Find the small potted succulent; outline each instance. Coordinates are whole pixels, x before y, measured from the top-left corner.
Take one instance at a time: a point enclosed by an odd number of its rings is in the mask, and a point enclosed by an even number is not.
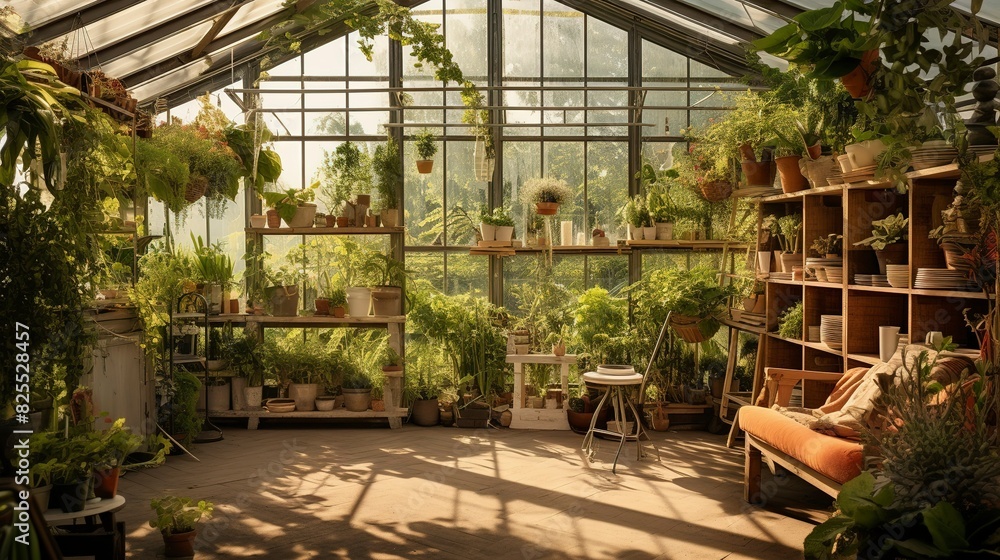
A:
[[[415,136],[415,147],[418,157],[416,161],[416,166],[419,173],[424,174],[428,174],[432,172],[434,160],[432,159],[437,152],[438,148],[435,142],[433,133],[428,130],[424,130]]]
[[[149,522],[150,526],[160,530],[164,541],[166,558],[194,557],[194,543],[197,533],[197,523],[206,518],[210,517],[214,508],[212,503],[204,500],[196,501],[188,497],[167,496],[162,498],[155,498],[150,501],[150,507],[155,513],[154,518]]]
[[[556,215],[559,205],[572,197],[573,193],[567,183],[560,179],[543,177],[531,179],[525,182],[521,189],[521,200],[526,204],[534,204],[536,208],[536,213],[540,215]]]

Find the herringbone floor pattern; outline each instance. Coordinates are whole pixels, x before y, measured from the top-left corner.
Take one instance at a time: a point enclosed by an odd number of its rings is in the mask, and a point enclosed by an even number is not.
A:
[[[260,558],[291,560],[308,558],[563,559],[800,559],[801,542],[813,525],[797,518],[820,518],[831,501],[794,478],[779,478],[764,487],[772,493],[767,509],[752,508],[742,503],[743,452],[724,448],[725,438],[698,431],[651,433],[663,461],[635,460],[633,447],[627,447],[617,476],[609,472],[615,446],[602,441],[595,463],[587,463],[579,450],[582,436],[561,432],[406,427],[402,428],[271,427],[254,432],[227,427],[225,441],[192,446],[200,462],[188,457],[171,457],[163,467],[126,475],[118,489],[129,501],[117,519],[127,522],[129,558],[162,558],[161,536],[148,526],[149,498],[169,493],[211,500],[216,504],[216,516],[200,530],[197,559]]]

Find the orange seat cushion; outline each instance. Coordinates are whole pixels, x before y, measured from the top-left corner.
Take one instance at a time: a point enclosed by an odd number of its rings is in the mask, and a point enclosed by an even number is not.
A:
[[[841,483],[847,482],[860,474],[863,458],[862,444],[818,433],[771,409],[753,406],[743,406],[739,412],[739,423],[742,430],[769,444],[785,454],[796,459],[813,470]]]

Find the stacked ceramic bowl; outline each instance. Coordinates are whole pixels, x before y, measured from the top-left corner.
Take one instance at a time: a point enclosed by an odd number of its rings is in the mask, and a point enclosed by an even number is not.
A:
[[[898,265],[888,264],[886,267],[887,274],[886,275],[889,285],[894,288],[909,288],[909,265]]]
[[[828,282],[840,284],[843,282],[843,266],[824,266],[824,271],[826,275]]]
[[[842,178],[845,183],[855,183],[873,179],[876,171],[876,165],[869,165],[869,166],[854,168],[852,171],[842,174]]]
[[[836,268],[842,270],[842,258],[826,258],[806,257],[805,266],[807,272],[816,277],[817,281],[827,282],[831,281],[827,272],[827,268]]]
[[[854,279],[854,284],[858,285],[871,286],[872,284],[873,275],[867,274],[855,274]]]
[[[877,287],[891,287],[890,283],[888,282],[887,275],[872,275],[871,285]]]
[[[842,348],[843,319],[843,315],[821,315],[820,334],[820,341],[832,349],[838,350]]]
[[[915,170],[920,170],[949,164],[957,158],[958,152],[955,148],[943,141],[925,142],[921,147],[909,149],[912,157],[911,164]]]

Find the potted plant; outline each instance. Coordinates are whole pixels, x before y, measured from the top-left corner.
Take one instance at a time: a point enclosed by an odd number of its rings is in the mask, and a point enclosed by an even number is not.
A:
[[[233,262],[221,243],[206,246],[201,236],[195,236],[192,232],[191,237],[194,250],[194,262],[197,275],[195,279],[205,285],[203,293],[208,301],[211,314],[221,314],[229,299],[229,291],[233,283]]]
[[[763,315],[766,310],[765,283],[754,279],[743,283],[744,288],[741,291],[742,298],[741,303],[744,311],[755,314]]]
[[[818,257],[831,259],[840,257],[842,250],[842,243],[843,235],[831,233],[824,237],[820,237],[814,240],[810,248]]]
[[[117,492],[120,469],[126,457],[139,449],[143,442],[142,437],[132,433],[124,424],[126,419],[118,418],[100,436],[102,447],[95,462],[94,475],[94,493],[97,497],[107,499],[114,498]]]
[[[439,393],[439,387],[431,381],[422,371],[416,378],[414,385],[408,387],[408,393],[412,397],[411,414],[411,420],[415,425],[428,427],[435,426],[440,422]]]
[[[269,304],[269,310],[272,316],[281,317],[293,317],[298,315],[299,293],[299,283],[302,279],[302,273],[286,265],[271,271],[265,270],[266,286],[264,294]]]
[[[397,143],[391,137],[386,142],[376,147],[372,160],[372,168],[378,200],[379,213],[383,227],[396,227],[400,224],[398,194],[402,189],[403,178]]]
[[[781,250],[779,261],[782,266],[784,272],[792,272],[792,266],[802,264],[802,255],[798,252],[799,242],[802,226],[802,218],[800,214],[795,213],[780,217],[773,215],[767,216],[764,220],[763,227],[769,231],[778,239]]]
[[[256,335],[248,333],[242,333],[231,338],[224,346],[224,354],[235,374],[232,382],[233,392],[233,410],[257,409],[262,401],[262,389],[265,370],[266,352],[264,345]]]
[[[210,517],[214,508],[213,504],[204,500],[196,501],[190,498],[174,496],[168,496],[161,498],[152,498],[149,505],[154,512],[154,517],[149,523],[152,528],[159,529],[163,538],[165,549],[165,556],[170,558],[193,557],[195,553],[194,548],[194,543],[197,533],[197,523],[206,518]]]
[[[667,269],[648,275],[628,289],[644,300],[643,305],[655,305],[667,312],[671,312],[670,324],[682,339],[688,342],[701,342],[712,337],[719,328],[721,324],[714,318],[735,291],[731,285],[720,286],[715,271],[700,266],[690,270],[674,269]]]
[[[356,365],[350,364],[343,373],[342,384],[342,389],[346,410],[353,412],[363,412],[369,409],[371,397],[372,385],[370,378],[358,369]]]
[[[803,306],[802,302],[797,302],[785,310],[779,318],[777,334],[785,339],[801,340],[803,331]]]
[[[285,222],[286,226],[293,228],[307,228],[313,226],[317,205],[312,202],[315,197],[315,190],[318,186],[319,182],[315,182],[309,186],[302,189],[289,189],[283,192],[263,192],[263,198],[270,208],[268,212],[269,219],[268,223],[269,227],[274,227],[272,210]]]
[[[665,189],[660,189],[658,184],[654,183],[647,190],[646,205],[654,228],[656,240],[671,240],[673,236],[673,228],[676,217],[676,208]]]
[[[409,271],[405,269],[403,262],[395,259],[389,254],[371,252],[362,267],[375,283],[370,289],[370,295],[372,302],[372,313],[377,316],[398,316],[403,314],[402,303],[402,286]]]
[[[495,169],[496,155],[493,140],[493,131],[490,125],[490,112],[486,107],[486,100],[484,95],[476,89],[471,82],[465,81],[461,97],[466,109],[463,113],[462,122],[471,126],[473,134],[477,137],[474,152],[475,173],[477,181],[492,181]]]
[[[428,174],[432,172],[434,160],[432,159],[438,150],[435,140],[434,134],[430,131],[425,129],[416,135],[415,140],[415,147],[418,157],[416,161],[416,166],[419,173],[424,174]]]
[[[331,313],[334,317],[343,318],[348,304],[347,296],[345,290],[341,288],[336,288],[328,293],[328,297]]]
[[[908,264],[908,247],[905,241],[908,219],[903,217],[902,212],[872,222],[872,236],[853,244],[857,246],[868,246],[875,250],[881,275],[886,275],[886,264]]]
[[[278,354],[281,361],[277,365],[280,379],[288,384],[287,397],[295,401],[295,410],[300,411],[311,411],[315,409],[315,400],[318,393],[318,385],[317,381],[323,370],[323,353],[321,349],[308,346],[301,342],[292,345],[292,347]]]
[[[46,432],[34,435],[31,440],[33,452],[37,453],[40,457],[55,461],[48,472],[53,486],[50,500],[66,513],[83,511],[91,492],[93,481],[93,473],[96,463],[102,459],[104,445],[99,435],[89,429],[83,430],[73,430],[68,435],[52,432]]]
[[[564,356],[566,353],[566,340],[570,337],[569,325],[562,325],[559,331],[554,332],[550,332],[546,338],[546,343],[551,344],[552,346],[552,354],[556,356]]]
[[[564,180],[546,177],[530,179],[523,184],[520,193],[520,197],[523,203],[527,205],[534,204],[538,215],[555,215],[558,211],[559,205],[573,197],[573,192]]]
[[[646,199],[641,195],[635,195],[629,199],[624,206],[620,209],[619,214],[623,224],[627,226],[629,239],[634,240],[641,240],[646,238],[646,233],[652,230],[652,235],[649,239],[656,239],[656,229],[653,225],[652,218],[646,204]]]
[[[337,227],[362,226],[364,212],[359,211],[359,206],[362,202],[366,209],[370,202],[370,197],[364,193],[374,182],[371,156],[366,152],[361,150],[355,143],[348,141],[339,145],[333,152],[326,152],[321,168],[321,183],[320,194],[329,212],[338,214]],[[357,197],[364,197],[360,202]]]
[[[809,69],[807,77],[814,79],[829,80],[840,79],[854,98],[865,98],[870,91],[870,81],[875,71],[880,41],[877,34],[871,32],[871,17],[875,8],[872,3],[850,3],[844,0],[837,0],[832,6],[806,11],[793,18],[791,22],[768,36],[750,43],[755,50],[762,51]]]

